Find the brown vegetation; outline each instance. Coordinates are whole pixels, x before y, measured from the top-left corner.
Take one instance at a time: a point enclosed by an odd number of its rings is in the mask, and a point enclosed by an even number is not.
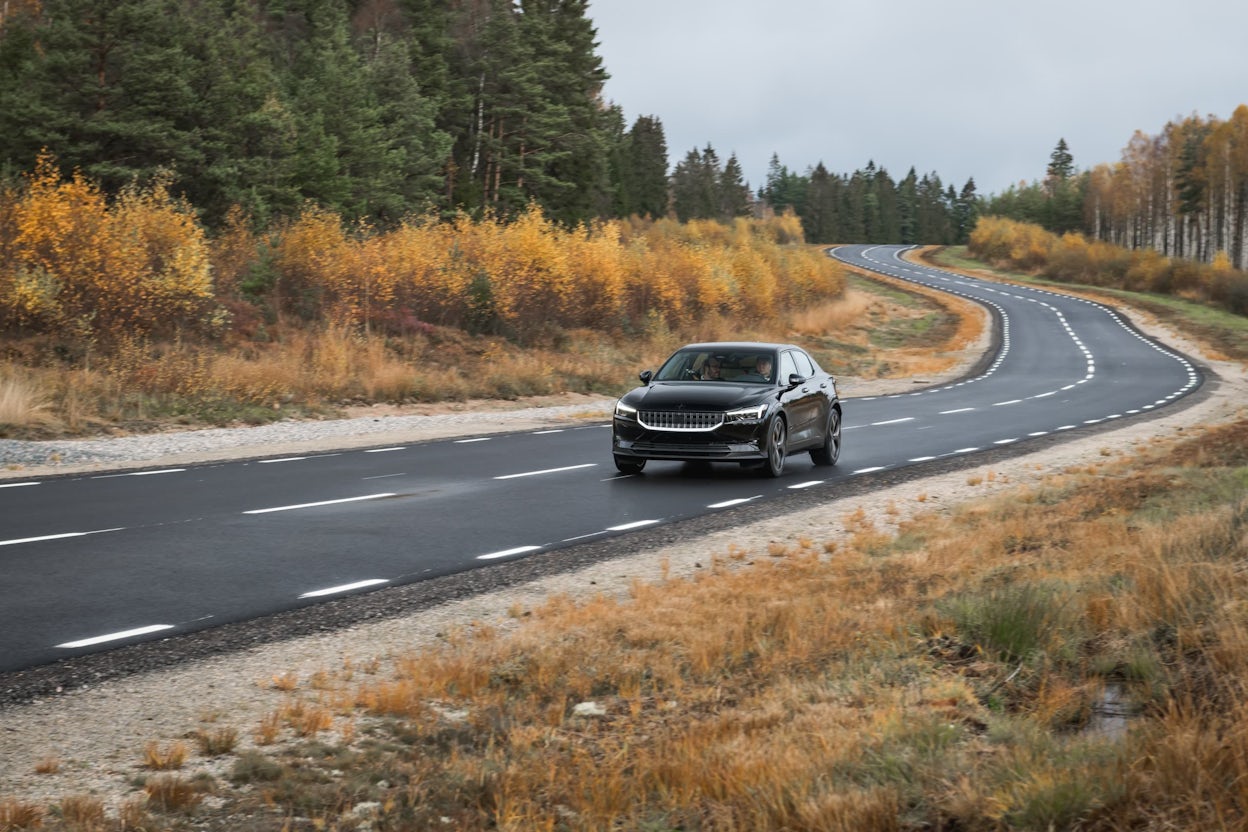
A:
[[[1036,273],[1061,281],[1140,292],[1150,292],[1206,302],[1240,315],[1248,314],[1248,273],[1232,268],[1224,252],[1207,265],[1162,255],[1152,249],[1129,250],[1106,242],[1087,240],[1082,234],[1070,233],[1059,236],[1036,225],[995,217],[984,217],[971,234],[967,248],[975,257],[994,265]]]

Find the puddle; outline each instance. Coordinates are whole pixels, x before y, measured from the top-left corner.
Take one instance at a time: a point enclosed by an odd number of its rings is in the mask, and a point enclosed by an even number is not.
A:
[[[1108,684],[1102,692],[1099,701],[1093,704],[1092,711],[1085,730],[1109,740],[1119,740],[1125,736],[1130,720],[1135,716],[1135,712],[1122,687],[1116,684]]]

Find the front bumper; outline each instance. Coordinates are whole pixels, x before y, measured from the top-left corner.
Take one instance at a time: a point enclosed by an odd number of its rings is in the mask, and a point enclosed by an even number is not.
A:
[[[646,429],[636,422],[616,418],[613,424],[613,454],[624,458],[684,461],[749,461],[766,459],[767,455],[764,441],[766,422],[750,424],[726,424],[713,431],[701,432],[678,432]]]

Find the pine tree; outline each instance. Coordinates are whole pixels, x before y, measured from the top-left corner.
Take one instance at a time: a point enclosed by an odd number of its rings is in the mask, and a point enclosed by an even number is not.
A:
[[[187,52],[188,32],[175,0],[46,0],[38,18],[26,18],[12,29],[16,40],[4,47],[6,66],[20,70],[19,88],[5,98],[14,105],[5,134],[7,150],[25,164],[32,148],[48,147],[66,168],[77,168],[110,190],[157,172],[195,164],[200,154],[195,133],[198,104],[187,81],[192,61]]]
[[[658,218],[666,216],[669,200],[667,167],[667,146],[661,121],[655,116],[639,116],[628,133],[625,151],[624,172],[621,179],[628,196],[622,207],[621,216],[637,215]]]
[[[705,150],[691,149],[673,171],[671,180],[672,206],[678,220],[685,222],[694,219],[714,219],[719,217],[721,201],[719,193],[719,185],[722,177],[717,154],[709,142]]]
[[[898,242],[905,244],[913,244],[917,242],[918,184],[918,177],[915,169],[912,165],[904,179],[897,185],[898,197],[899,234]]]
[[[1050,188],[1051,192],[1059,184],[1069,179],[1074,173],[1073,157],[1064,138],[1061,138],[1051,154],[1046,173],[1046,183]]]
[[[807,241],[813,243],[831,243],[840,242],[843,238],[841,217],[844,194],[843,180],[829,172],[823,163],[819,162],[811,172],[805,212],[801,217],[804,235]]]
[[[978,201],[976,195],[976,186],[973,177],[968,179],[958,196],[954,211],[954,244],[966,244],[977,221]]]
[[[729,158],[719,179],[718,187],[719,199],[718,217],[724,222],[737,217],[749,216],[752,212],[752,200],[748,184],[744,179],[743,170],[734,152]]]

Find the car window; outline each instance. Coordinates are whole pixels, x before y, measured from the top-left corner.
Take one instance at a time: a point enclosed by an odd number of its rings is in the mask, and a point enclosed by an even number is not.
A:
[[[687,380],[696,376],[695,368],[700,366],[707,354],[689,350],[687,351],[679,351],[671,356],[654,376],[656,381]]]
[[[817,374],[812,361],[806,353],[796,350],[791,353],[795,360],[797,368],[797,372],[808,378],[812,377]]]
[[[780,357],[779,373],[778,377],[783,384],[787,384],[790,375],[799,372],[794,360],[794,355],[792,351],[783,351]]]

